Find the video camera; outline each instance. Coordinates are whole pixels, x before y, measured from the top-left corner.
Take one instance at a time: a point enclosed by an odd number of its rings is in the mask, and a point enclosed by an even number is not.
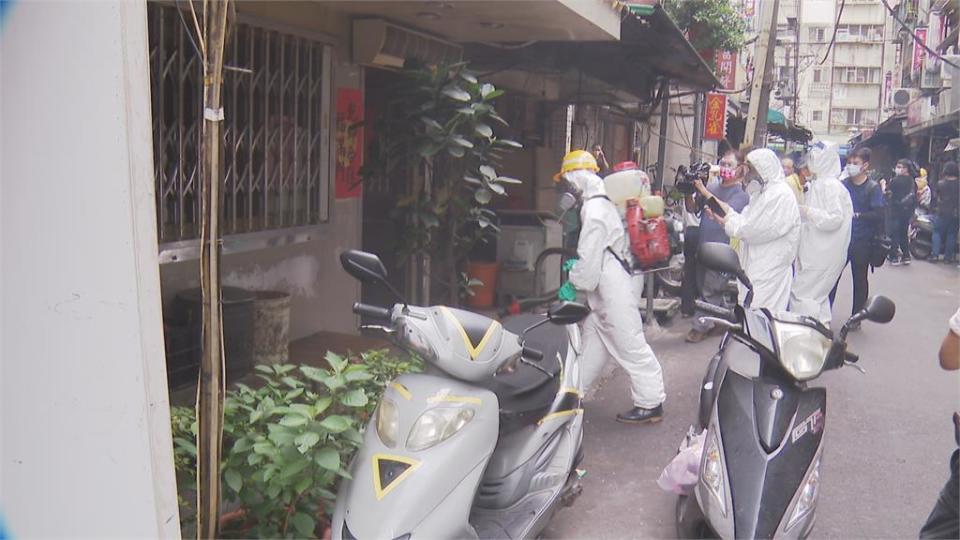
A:
[[[694,181],[699,180],[705,184],[709,178],[711,165],[708,163],[697,163],[689,166],[689,168],[683,165],[678,167],[675,179],[675,188],[685,195],[690,195],[696,192]]]

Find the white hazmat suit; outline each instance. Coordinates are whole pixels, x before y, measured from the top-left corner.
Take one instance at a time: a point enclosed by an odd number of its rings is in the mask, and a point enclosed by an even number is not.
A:
[[[831,306],[828,298],[846,263],[851,235],[853,208],[849,193],[839,180],[841,169],[837,146],[832,143],[817,143],[808,154],[808,167],[813,176],[809,183],[804,205],[800,206],[801,222],[801,231],[795,278],[791,295],[791,312],[814,317],[829,326],[831,319]]]
[[[786,182],[780,160],[772,150],[758,149],[748,153],[746,160],[759,174],[762,187],[759,192],[751,196],[750,202],[740,214],[732,210],[728,212],[725,221],[725,232],[732,238],[739,239],[741,265],[754,287],[754,296],[751,308],[767,308],[774,311],[786,311],[789,303],[793,277],[793,264],[798,248],[800,220],[798,205],[794,193]],[[747,290],[740,284],[740,301],[744,301]]]
[[[661,366],[644,336],[642,319],[630,276],[617,258],[625,259],[628,252],[627,240],[622,222],[615,205],[607,198],[602,179],[586,169],[564,173],[564,179],[571,183],[581,194],[583,202],[580,215],[582,227],[577,248],[579,260],[570,271],[569,280],[577,290],[585,292],[592,311],[584,322],[582,331],[583,347],[582,379],[584,388],[588,389],[596,380],[609,358],[613,357],[630,376],[632,399],[635,407],[652,409],[664,402],[665,396]]]

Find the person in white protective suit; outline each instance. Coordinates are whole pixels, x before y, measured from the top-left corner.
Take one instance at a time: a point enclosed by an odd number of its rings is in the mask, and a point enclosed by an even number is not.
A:
[[[661,366],[643,334],[643,323],[630,275],[624,263],[628,255],[628,244],[623,225],[615,205],[607,198],[602,179],[596,173],[596,163],[590,153],[575,151],[565,156],[562,170],[555,178],[565,190],[574,194],[581,202],[581,230],[577,247],[578,258],[569,271],[569,285],[585,294],[592,311],[582,324],[583,353],[582,374],[583,388],[588,389],[596,380],[608,360],[612,357],[630,376],[633,408],[616,416],[619,422],[638,424],[661,421],[663,415],[664,387]]]
[[[846,263],[851,234],[853,211],[852,201],[847,190],[839,180],[841,169],[837,147],[834,143],[817,142],[807,155],[808,168],[812,174],[803,204],[799,207],[801,218],[800,243],[792,292],[790,310],[795,313],[816,318],[828,326],[832,318],[829,294],[840,275]]]
[[[725,217],[713,216],[724,225],[725,232],[731,237],[740,240],[740,258],[743,269],[754,287],[754,296],[751,307],[758,308],[767,308],[773,311],[787,311],[793,279],[793,264],[797,253],[800,229],[800,215],[795,195],[785,180],[781,163],[774,152],[768,149],[758,149],[750,152],[746,158],[747,171],[745,178],[749,183],[747,190],[751,195],[751,201],[740,214],[719,200],[726,213]],[[744,302],[747,290],[740,284],[740,302]]]

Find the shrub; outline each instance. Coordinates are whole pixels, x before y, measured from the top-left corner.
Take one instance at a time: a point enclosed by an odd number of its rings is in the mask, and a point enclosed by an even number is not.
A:
[[[334,353],[326,354],[328,369],[304,365],[257,366],[256,370],[263,384],[255,389],[241,383],[226,393],[224,405],[223,452],[221,470],[226,512],[222,517],[223,535],[268,538],[291,537],[312,537],[320,533],[335,500],[339,478],[348,477],[347,468],[353,454],[362,441],[362,430],[385,386],[399,374],[419,370],[423,364],[417,359],[392,357],[386,349],[363,352],[352,362]],[[196,492],[196,441],[197,427],[194,408],[174,407],[172,411],[175,462],[180,494],[182,526],[187,532],[194,526],[193,503],[183,494]]]

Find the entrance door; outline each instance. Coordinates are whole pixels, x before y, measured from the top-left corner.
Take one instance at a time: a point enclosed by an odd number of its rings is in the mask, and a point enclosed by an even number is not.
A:
[[[378,254],[389,272],[391,284],[401,292],[405,292],[406,261],[396,256],[396,247],[399,236],[402,232],[393,222],[391,215],[396,203],[406,191],[409,179],[405,177],[364,179],[363,196],[362,250]],[[376,138],[377,115],[385,109],[388,103],[391,89],[399,78],[398,74],[369,67],[365,74],[365,136],[367,145]],[[376,305],[390,305],[396,300],[382,285],[363,284],[361,294],[362,302]]]

